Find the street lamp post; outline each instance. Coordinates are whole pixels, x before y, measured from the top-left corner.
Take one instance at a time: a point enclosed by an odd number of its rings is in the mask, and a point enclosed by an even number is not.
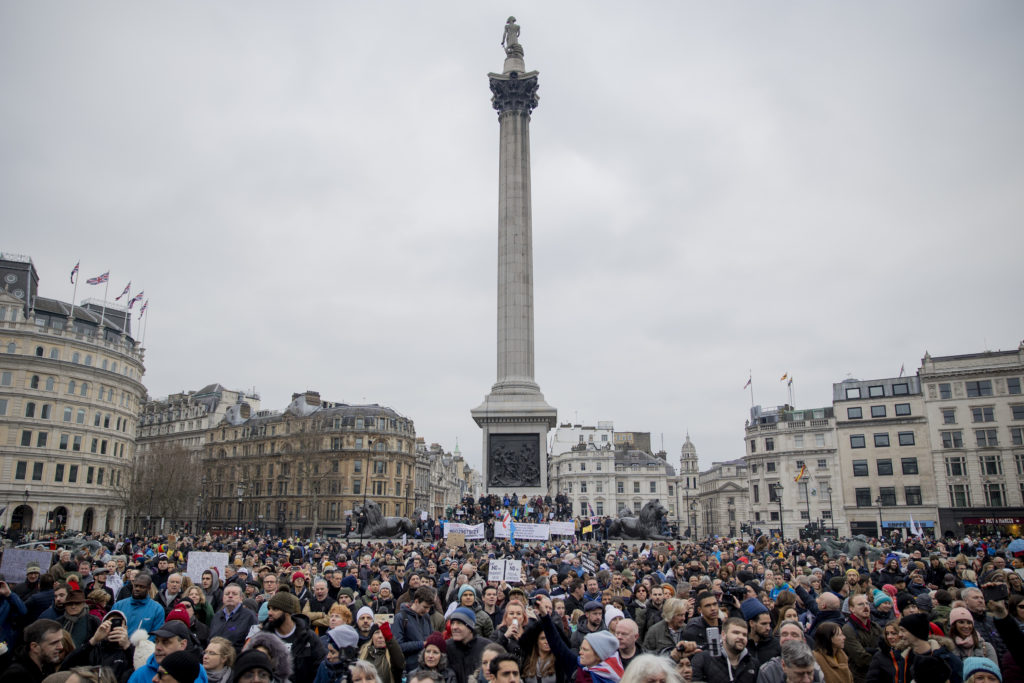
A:
[[[696,540],[697,532],[697,502],[690,503],[690,508],[692,523],[692,537]]]
[[[686,499],[686,510],[689,511],[690,509],[689,493],[689,489],[688,485],[684,488]],[[687,519],[687,525],[686,536],[689,540],[691,537],[691,531],[689,523],[689,512],[686,513]]]
[[[155,486],[151,486],[150,491],[148,511],[147,518],[147,531],[150,536],[153,534],[152,518],[153,508],[153,499],[155,490]]]
[[[24,497],[24,505],[26,509],[23,515],[23,521],[28,510],[28,505],[30,493],[29,489],[26,487],[23,495]],[[31,527],[24,530],[27,531],[31,531]],[[23,527],[27,526],[23,522]]]
[[[809,499],[810,499],[810,490],[808,482],[800,482],[803,484],[805,497],[805,502],[807,514],[807,529],[810,530],[812,521],[811,519]]]
[[[780,540],[784,541],[783,505],[782,496],[783,488],[782,484],[777,482],[774,486],[775,491],[779,508]]]
[[[834,533],[835,531],[835,527],[833,511],[832,500],[833,489],[830,484],[827,489],[827,493],[829,498],[830,524],[831,527]]]
[[[882,511],[883,501],[881,495],[876,498],[875,502],[878,507],[879,523],[878,536],[879,542],[883,537],[883,530]]]
[[[236,492],[238,500],[237,519],[237,526],[236,528],[239,534],[241,534],[242,521],[244,488],[243,483],[239,482],[236,488]]]

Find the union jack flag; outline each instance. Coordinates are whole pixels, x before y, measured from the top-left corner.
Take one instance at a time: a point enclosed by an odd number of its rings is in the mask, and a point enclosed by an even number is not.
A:
[[[72,270],[70,276],[70,280],[71,284],[75,284],[76,277],[79,271],[80,261],[75,263],[76,264]]]
[[[146,311],[148,307],[148,300],[146,300],[146,301],[142,306],[140,309],[140,315],[139,313],[140,320]]]
[[[591,675],[592,680],[596,683],[618,683],[621,679],[624,673],[624,666],[617,652],[607,659],[592,667],[586,669]]]
[[[115,298],[115,302],[119,300],[123,297],[129,294],[131,285],[131,284],[130,280],[121,294]]]
[[[105,283],[109,281],[109,271],[108,271],[100,275],[92,278],[87,279],[87,284],[91,285],[95,285]]]
[[[128,308],[130,309],[133,307],[134,303],[142,301],[145,292],[139,292],[137,295],[130,299],[128,303]]]

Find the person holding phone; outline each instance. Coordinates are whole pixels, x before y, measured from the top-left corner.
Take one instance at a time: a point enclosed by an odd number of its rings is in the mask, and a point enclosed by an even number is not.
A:
[[[134,670],[134,647],[130,641],[126,626],[126,618],[123,612],[113,610],[106,615],[90,638],[68,655],[62,664],[64,670],[79,666],[105,666],[112,670],[119,681],[126,680]]]
[[[995,626],[993,616],[986,611],[986,602],[982,588],[973,587],[964,589],[961,593],[961,597],[965,603],[967,609],[973,618],[975,629],[979,636],[995,648],[997,656],[1001,659],[1007,650],[1001,636]]]

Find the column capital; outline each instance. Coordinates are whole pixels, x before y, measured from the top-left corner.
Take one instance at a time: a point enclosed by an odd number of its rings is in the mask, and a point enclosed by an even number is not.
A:
[[[528,114],[538,106],[539,100],[537,93],[539,87],[538,72],[521,73],[514,71],[509,73],[499,74],[492,73],[488,74],[492,98],[492,107],[500,113],[511,111],[523,112]]]

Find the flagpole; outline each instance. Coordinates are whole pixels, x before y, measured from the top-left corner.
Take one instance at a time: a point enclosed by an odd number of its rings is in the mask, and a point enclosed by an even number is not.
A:
[[[146,331],[148,324],[148,319],[147,317],[143,323],[142,336],[140,343],[144,348],[144,343]]]
[[[100,334],[101,340],[105,340],[105,333],[102,331],[105,323],[105,306],[107,299],[110,279],[109,270],[106,271],[107,275],[103,300],[101,309]]]
[[[76,305],[77,296],[77,292],[78,282],[80,278],[80,270],[76,270],[73,285],[74,285],[72,301],[71,302],[71,319],[74,320],[74,309]],[[78,269],[80,265],[79,261],[74,268]]]
[[[755,406],[754,405],[754,399],[752,381],[752,370],[748,370],[748,383],[750,391],[751,407]]]
[[[793,380],[791,377],[788,382],[789,388],[790,397],[790,401],[791,405],[795,408],[796,407],[795,396],[795,392]]]

